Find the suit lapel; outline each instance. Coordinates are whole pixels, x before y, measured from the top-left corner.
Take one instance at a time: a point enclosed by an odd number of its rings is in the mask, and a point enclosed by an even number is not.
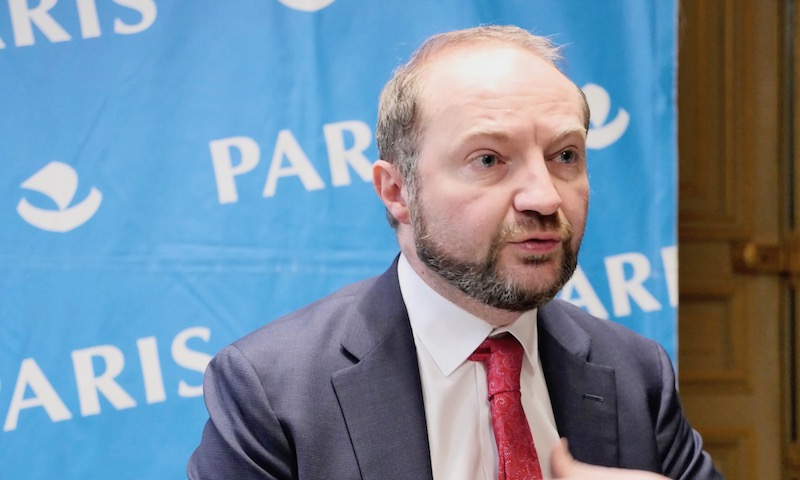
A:
[[[341,342],[344,354],[350,356],[355,365],[334,373],[332,381],[363,479],[432,479],[427,431],[420,379],[413,336],[398,284],[395,264],[363,293],[349,315],[350,325]],[[617,397],[614,370],[608,367],[588,362],[591,340],[588,334],[576,324],[556,301],[539,309],[539,352],[559,434],[569,440],[570,450],[576,459],[592,464],[618,466],[618,436]]]
[[[432,479],[426,424],[420,379],[413,336],[399,288],[396,263],[363,294],[350,313],[350,326],[342,340],[342,348],[356,363],[352,366],[337,372],[331,377],[363,479]]]
[[[591,363],[587,360],[589,355],[591,340],[588,334],[576,324],[556,302],[551,302],[539,310],[539,342],[540,356],[559,434],[568,439],[571,453],[577,460],[598,465],[618,466],[618,434],[617,397],[614,370],[608,367]]]

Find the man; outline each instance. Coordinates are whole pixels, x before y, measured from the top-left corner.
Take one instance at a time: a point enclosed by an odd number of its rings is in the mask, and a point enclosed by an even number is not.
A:
[[[556,68],[557,50],[549,41],[514,27],[482,27],[433,36],[390,80],[381,96],[377,132],[380,159],[374,165],[374,185],[397,235],[401,255],[385,274],[350,286],[241,339],[215,356],[206,373],[204,392],[210,416],[201,443],[189,462],[190,478],[362,479],[491,479],[500,478],[647,479],[667,477],[698,480],[721,478],[680,409],[670,362],[660,346],[610,322],[602,321],[553,297],[574,272],[585,223],[589,197],[585,144],[589,115],[583,93]],[[498,378],[496,345],[508,345],[520,372]],[[496,378],[521,385],[496,391]]]

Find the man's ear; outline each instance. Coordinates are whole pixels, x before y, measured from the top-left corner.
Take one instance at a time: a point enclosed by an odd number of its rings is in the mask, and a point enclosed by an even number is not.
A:
[[[407,203],[406,192],[402,176],[398,170],[391,164],[384,160],[377,160],[373,165],[373,182],[376,192],[381,199],[389,213],[400,223],[409,224],[409,215]]]

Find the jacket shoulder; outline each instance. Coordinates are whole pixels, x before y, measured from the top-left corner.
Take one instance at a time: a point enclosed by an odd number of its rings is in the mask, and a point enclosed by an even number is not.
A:
[[[595,317],[579,307],[562,300],[556,299],[543,306],[540,315],[540,326],[562,343],[583,345],[589,361],[615,364],[624,359],[626,363],[636,358],[649,361],[657,361],[663,353],[663,348],[656,342],[616,322]]]
[[[235,341],[232,345],[246,353],[256,349],[262,349],[265,343],[280,345],[284,344],[303,345],[317,337],[330,339],[338,337],[337,333],[345,326],[344,320],[348,315],[348,310],[352,308],[354,303],[375,283],[376,278],[371,278],[344,286],[338,290],[299,309],[270,321],[257,329]]]

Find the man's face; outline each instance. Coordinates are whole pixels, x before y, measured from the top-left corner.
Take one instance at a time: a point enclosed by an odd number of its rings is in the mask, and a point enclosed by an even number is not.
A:
[[[510,311],[525,311],[548,302],[573,274],[586,220],[589,194],[585,150],[585,117],[578,89],[553,67],[522,48],[492,44],[456,48],[443,53],[424,69],[422,101],[423,128],[416,173],[419,187],[414,198],[407,198],[417,255],[423,264],[460,291],[486,305]]]

